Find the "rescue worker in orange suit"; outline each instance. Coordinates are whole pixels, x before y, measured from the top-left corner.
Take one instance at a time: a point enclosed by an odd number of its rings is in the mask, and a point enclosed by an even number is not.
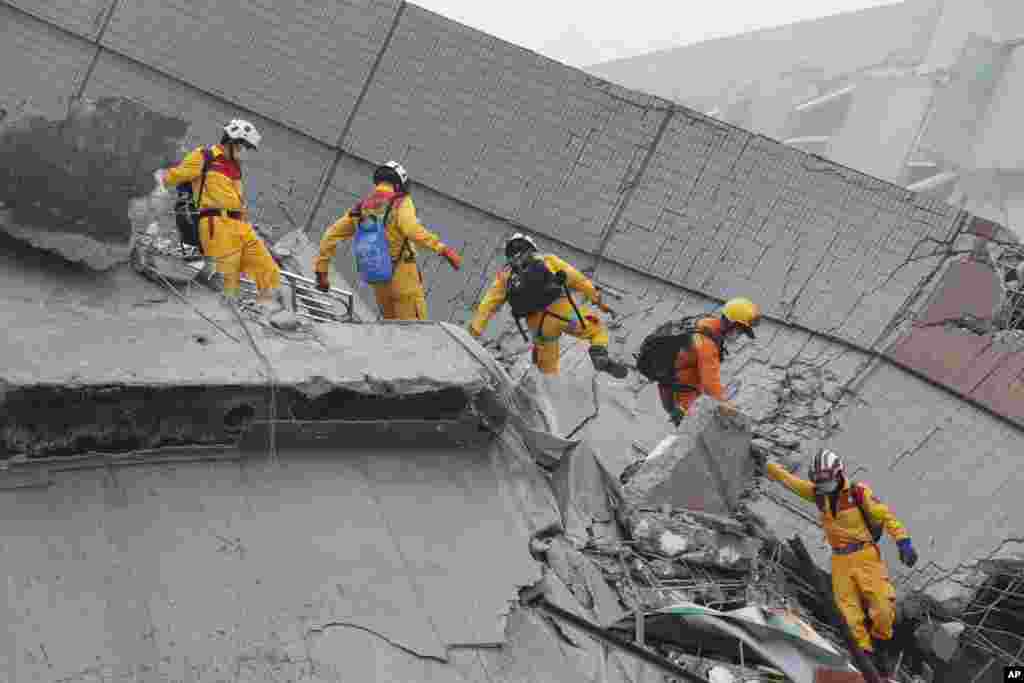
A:
[[[558,375],[560,364],[560,336],[565,333],[590,343],[589,354],[595,369],[623,380],[628,374],[628,368],[610,358],[608,353],[609,333],[601,320],[581,303],[577,307],[585,322],[581,325],[571,301],[563,295],[544,309],[526,316],[526,323],[533,336],[532,360],[541,373],[547,375]],[[473,337],[480,337],[494,313],[508,300],[507,286],[514,262],[533,256],[540,257],[552,273],[564,273],[564,285],[569,289],[579,292],[605,312],[610,312],[593,283],[575,268],[557,256],[550,254],[539,254],[536,243],[528,236],[517,232],[506,242],[505,253],[508,264],[498,272],[494,281],[483,297],[467,330]]]
[[[827,449],[821,449],[812,462],[810,469],[811,481],[801,479],[774,462],[767,464],[767,475],[782,484],[802,498],[817,504],[823,529],[832,550],[832,586],[837,606],[849,625],[857,647],[872,660],[881,675],[891,675],[892,669],[885,646],[892,637],[895,618],[895,590],[890,580],[886,564],[867,524],[866,515],[874,526],[884,529],[897,543],[901,563],[912,568],[919,559],[907,530],[888,508],[874,496],[870,488],[860,482],[855,485],[862,492],[859,497],[846,477],[843,464],[838,455]],[[865,626],[865,603],[871,631]],[[858,505],[858,499],[862,501],[864,514]]]
[[[420,224],[412,198],[408,194],[410,180],[405,169],[396,161],[389,161],[376,169],[373,176],[374,190],[370,197],[391,201],[398,192],[405,196],[395,202],[385,229],[389,252],[394,265],[392,279],[387,282],[372,284],[378,306],[384,320],[426,320],[428,315],[422,277],[417,265],[415,243],[425,247],[444,257],[455,270],[460,269],[463,260],[457,252],[442,242],[439,237]],[[320,242],[319,252],[314,264],[318,288],[323,291],[329,290],[328,265],[335,255],[338,243],[352,239],[356,233],[356,223],[350,210],[326,230]]]
[[[255,283],[258,291],[256,302],[268,313],[283,306],[274,300],[281,283],[281,271],[266,246],[254,231],[245,206],[242,178],[242,164],[250,153],[258,149],[262,137],[251,123],[236,119],[225,125],[220,143],[210,148],[211,158],[204,183],[202,178],[203,148],[198,148],[189,153],[179,165],[167,171],[162,178],[165,187],[173,187],[191,181],[194,196],[199,197],[199,238],[204,255],[213,260],[224,279],[224,296],[234,301],[239,297],[242,272],[247,274]]]
[[[679,352],[676,357],[675,366],[676,385],[659,384],[658,388],[663,407],[669,414],[671,420],[677,427],[688,413],[690,408],[700,395],[706,394],[720,402],[720,411],[725,414],[734,414],[738,411],[731,402],[725,400],[725,394],[721,379],[721,361],[724,350],[724,343],[742,333],[752,339],[756,338],[754,330],[759,324],[761,317],[759,307],[747,298],[733,298],[725,303],[718,317],[709,316],[695,321],[695,327],[699,332],[694,334],[691,348]]]

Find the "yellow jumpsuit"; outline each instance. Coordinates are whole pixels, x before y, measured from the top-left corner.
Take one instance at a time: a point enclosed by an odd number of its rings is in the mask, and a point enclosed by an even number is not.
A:
[[[526,322],[534,338],[533,361],[542,373],[551,375],[559,372],[560,353],[559,340],[564,332],[589,342],[591,346],[608,347],[609,335],[601,320],[580,302],[576,302],[585,323],[585,329],[582,328],[569,300],[563,296],[544,311],[527,315]],[[507,266],[500,270],[491,286],[484,295],[470,326],[473,333],[479,336],[497,310],[507,301],[506,283],[511,270]],[[542,257],[551,272],[565,271],[566,275],[566,284],[572,290],[582,293],[586,298],[595,303],[599,301],[599,295],[592,282],[576,269],[557,256],[547,254]]]
[[[872,542],[871,535],[852,495],[850,483],[846,482],[837,499],[837,512],[833,513],[828,496],[820,516],[825,535],[833,549],[842,549],[854,543],[865,542],[864,547],[848,554],[832,554],[832,584],[836,603],[850,627],[856,643],[862,650],[873,651],[872,639],[887,640],[892,639],[895,616],[895,591],[877,545]],[[881,525],[895,541],[910,537],[903,525],[884,504],[877,499],[866,485],[860,484],[864,492],[864,508],[874,522]],[[815,502],[814,483],[795,476],[776,463],[768,463],[767,474],[804,499]],[[862,603],[866,603],[871,624],[870,634],[865,625],[865,614]]]
[[[372,284],[378,306],[384,320],[426,320],[427,310],[422,277],[415,260],[416,250],[414,244],[419,244],[439,254],[447,247],[438,237],[419,223],[412,198],[407,196],[395,206],[385,229],[390,255],[395,265],[392,279],[388,282]],[[348,212],[343,216],[326,230],[320,242],[319,253],[314,266],[317,272],[328,273],[328,265],[335,255],[338,243],[352,239],[356,232],[356,225]],[[378,183],[374,190],[378,192],[394,192],[394,187],[389,183]]]
[[[221,209],[241,211],[243,220],[237,220],[225,216],[201,218],[199,225],[199,236],[204,255],[215,259],[218,271],[223,274],[225,295],[235,296],[239,293],[241,274],[247,272],[261,292],[278,288],[281,283],[280,269],[263,242],[255,233],[247,218],[239,163],[227,158],[221,144],[210,147],[212,157],[200,199],[200,209]],[[170,187],[191,181],[194,196],[199,196],[203,159],[202,148],[197,148],[188,154],[179,165],[169,170],[164,177],[164,185]]]

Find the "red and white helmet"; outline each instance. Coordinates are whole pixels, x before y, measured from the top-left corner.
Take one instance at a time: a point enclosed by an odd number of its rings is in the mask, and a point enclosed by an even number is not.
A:
[[[258,149],[261,140],[261,136],[253,124],[243,120],[238,119],[234,119],[225,125],[223,131],[226,138],[231,142],[240,142],[249,146],[254,149]]]
[[[838,489],[842,480],[845,476],[845,470],[841,459],[835,452],[823,447],[814,458],[810,468],[810,477],[815,487],[816,493],[823,494],[832,493]]]

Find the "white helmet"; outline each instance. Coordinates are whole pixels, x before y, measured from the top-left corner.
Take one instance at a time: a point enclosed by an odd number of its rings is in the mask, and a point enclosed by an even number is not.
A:
[[[373,178],[374,183],[389,182],[396,185],[397,190],[401,191],[408,187],[409,176],[403,166],[396,161],[390,160],[380,166],[375,170]],[[397,185],[394,180],[398,180]]]
[[[839,456],[834,452],[823,447],[812,461],[810,472],[811,479],[814,484],[816,494],[827,494],[835,492],[838,488],[841,480],[845,475],[844,466]]]
[[[506,259],[511,260],[517,255],[525,251],[530,250],[537,251],[538,247],[535,241],[530,237],[522,233],[515,233],[506,241],[505,250]]]
[[[240,141],[254,149],[258,149],[261,139],[261,137],[254,125],[246,121],[238,119],[232,119],[223,129],[224,134],[229,142]]]

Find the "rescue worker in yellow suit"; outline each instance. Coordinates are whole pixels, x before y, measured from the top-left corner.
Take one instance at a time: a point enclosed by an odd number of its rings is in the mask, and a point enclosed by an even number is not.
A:
[[[199,198],[199,235],[203,254],[214,261],[224,280],[224,295],[232,301],[239,297],[242,272],[248,274],[255,283],[258,291],[257,302],[267,314],[284,307],[274,300],[281,284],[280,269],[264,243],[255,233],[245,206],[242,179],[242,163],[250,152],[258,149],[261,137],[255,126],[246,121],[234,119],[225,126],[220,144],[212,146],[205,181],[202,177],[203,148],[198,148],[189,153],[179,165],[168,170],[162,177],[163,186],[170,188],[191,181],[194,196]]]
[[[389,252],[394,266],[391,281],[372,284],[378,306],[384,320],[426,320],[428,315],[422,277],[417,265],[415,243],[425,247],[444,257],[455,270],[460,270],[462,258],[455,250],[446,245],[433,233],[420,224],[412,198],[408,195],[409,178],[405,169],[396,161],[389,161],[376,169],[373,176],[374,191],[370,198],[390,201],[399,193],[405,196],[396,200],[385,229]],[[320,242],[319,253],[314,262],[318,290],[325,291],[329,290],[328,265],[334,257],[339,242],[350,240],[355,236],[357,226],[350,210],[324,232]]]
[[[874,526],[884,529],[897,543],[901,562],[911,568],[919,560],[907,530],[886,505],[876,498],[869,487],[861,483],[853,485],[846,479],[843,463],[837,454],[827,449],[821,449],[812,461],[810,469],[811,482],[800,478],[776,463],[767,463],[767,475],[806,500],[816,503],[819,509],[821,523],[832,550],[832,583],[836,604],[849,626],[857,646],[874,663],[880,674],[887,676],[892,674],[892,667],[884,647],[892,637],[895,618],[895,591],[878,546],[867,524],[866,516]],[[871,623],[870,632],[865,625],[864,603]]]
[[[558,375],[560,363],[559,338],[565,333],[590,343],[589,354],[595,369],[623,380],[628,374],[628,368],[610,358],[608,353],[609,335],[607,329],[598,317],[581,304],[576,307],[585,321],[581,324],[572,303],[564,293],[544,308],[526,316],[526,323],[533,336],[533,361],[540,372],[546,375]],[[508,264],[499,271],[491,286],[484,295],[468,328],[472,336],[479,337],[494,314],[509,298],[508,286],[513,267],[529,258],[540,258],[551,273],[564,273],[564,286],[581,293],[603,311],[610,312],[592,282],[570,264],[552,254],[539,254],[536,243],[528,236],[517,232],[506,242],[505,253]]]

